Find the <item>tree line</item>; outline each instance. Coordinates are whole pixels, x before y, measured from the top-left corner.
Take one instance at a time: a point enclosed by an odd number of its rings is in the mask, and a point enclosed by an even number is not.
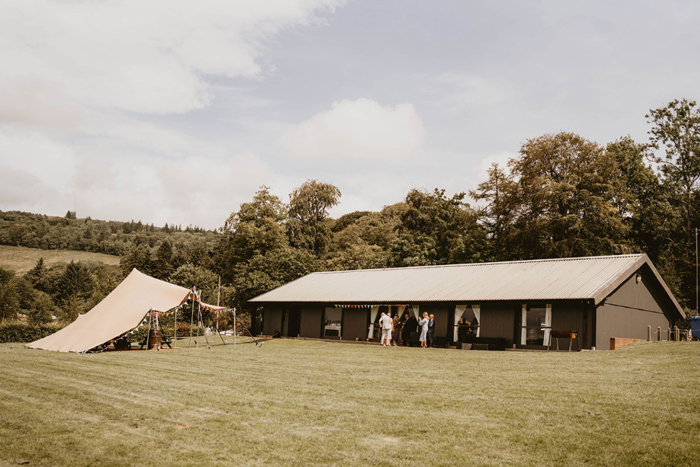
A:
[[[1,309],[2,318],[11,318],[11,311],[24,310],[28,316],[44,316],[31,310],[52,309],[68,320],[103,297],[134,267],[148,274],[188,287],[201,287],[204,300],[216,304],[218,277],[222,278],[221,303],[247,311],[249,299],[313,271],[411,266],[647,252],[682,305],[695,308],[695,229],[700,227],[698,208],[700,169],[700,113],[695,102],[683,99],[650,111],[646,116],[650,128],[648,141],[634,141],[629,135],[603,145],[567,131],[528,139],[506,165],[491,165],[487,179],[471,190],[449,195],[442,188],[429,191],[411,189],[402,201],[377,211],[357,211],[332,219],[329,213],[341,200],[341,191],[333,185],[310,179],[292,192],[287,203],[265,186],[233,212],[218,231],[180,231],[128,223],[114,228],[115,223],[72,218],[50,218],[22,213],[0,213],[0,243],[19,238],[7,216],[23,219],[23,238],[45,238],[49,231],[59,244],[64,233],[79,242],[91,225],[93,241],[129,242],[121,250],[121,267],[75,263],[47,269],[40,264],[22,278],[0,274],[0,303],[10,284],[17,298]],[[27,225],[53,225],[61,228],[41,230]]]
[[[15,211],[0,211],[0,244],[50,250],[62,249],[94,252],[121,256],[142,245],[152,248],[167,240],[183,254],[195,248],[211,249],[217,238],[217,233],[197,226],[188,226],[183,229],[181,225],[165,225],[161,227],[134,221],[126,222],[94,220],[89,217],[80,219],[74,211],[68,211],[64,217],[53,216]]]

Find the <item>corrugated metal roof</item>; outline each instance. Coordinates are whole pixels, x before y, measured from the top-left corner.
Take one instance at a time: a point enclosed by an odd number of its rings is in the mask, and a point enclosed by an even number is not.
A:
[[[645,254],[626,255],[468,264],[327,272],[313,273],[250,300],[258,303],[287,302],[362,303],[409,303],[435,301],[466,301],[592,299],[599,303],[644,264],[648,264],[675,304],[675,299]]]

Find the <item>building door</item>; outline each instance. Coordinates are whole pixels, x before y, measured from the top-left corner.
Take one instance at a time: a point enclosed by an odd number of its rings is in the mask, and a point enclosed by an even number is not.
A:
[[[536,346],[544,346],[548,345],[551,326],[551,305],[541,306],[534,306],[522,305],[521,337],[520,341],[521,345]]]
[[[301,307],[291,307],[288,311],[287,337],[299,337],[301,328]]]

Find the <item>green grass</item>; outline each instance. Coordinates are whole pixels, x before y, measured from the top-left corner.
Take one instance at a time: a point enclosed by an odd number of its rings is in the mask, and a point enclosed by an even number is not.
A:
[[[48,250],[4,245],[0,245],[0,267],[14,271],[19,275],[23,275],[34,267],[40,258],[43,257],[47,268],[60,262],[81,261],[91,261],[100,262],[110,265],[119,265],[120,258],[116,256],[98,253],[82,251],[64,250]]]
[[[0,345],[0,465],[29,461],[31,465],[368,465],[610,465],[621,466],[700,464],[700,343],[644,343],[616,351],[569,353],[482,352],[433,349],[425,350],[278,339],[262,345],[215,346],[210,350],[137,351],[82,355],[54,353]]]

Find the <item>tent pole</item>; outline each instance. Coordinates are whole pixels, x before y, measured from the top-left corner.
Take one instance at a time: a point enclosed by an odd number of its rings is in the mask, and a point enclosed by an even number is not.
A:
[[[220,289],[221,285],[220,274],[218,277],[217,302],[217,307],[221,306],[220,305]],[[217,312],[216,314],[216,328],[218,334],[219,332],[219,316]]]
[[[149,320],[148,321],[148,326],[146,338],[145,340],[146,344],[146,348],[148,351],[148,347],[150,339],[150,332],[151,326],[152,314],[151,316],[152,308],[148,313]]]
[[[201,298],[200,296],[199,309],[199,317],[202,329],[204,326],[203,316],[201,302]],[[207,348],[210,349],[211,347],[210,342],[209,344],[207,333],[206,335],[206,330],[203,330],[204,337],[207,344]]]
[[[174,313],[174,333],[173,344],[173,348],[176,348],[177,334],[177,311],[178,313],[180,307],[177,307]]]
[[[157,338],[157,334],[160,333],[159,317],[157,313],[155,313],[154,324],[154,335],[156,351],[161,349],[161,345],[159,345]],[[162,336],[161,334],[161,338],[162,340]]]
[[[224,345],[228,345],[227,344],[223,337],[220,333],[218,329],[217,328],[217,333],[220,337]]]
[[[217,327],[216,331],[219,336],[221,339],[224,345],[227,345],[226,342],[223,337],[220,333],[218,327],[218,320],[219,316],[218,316],[222,311],[223,310],[219,310],[215,313],[217,317]]]
[[[234,323],[234,351],[236,347],[236,341],[237,327],[236,314],[236,310],[234,307],[233,311]]]
[[[197,336],[195,341],[197,350],[198,349],[199,333],[201,324],[201,305],[200,303],[200,308],[198,308],[198,311],[200,311],[198,314],[198,323]],[[197,294],[197,298],[199,301],[199,297]]]
[[[192,309],[190,326],[189,343],[189,348],[191,349],[192,334],[192,330],[194,313],[194,302],[195,300],[194,293],[196,289],[194,288],[193,287],[191,295],[192,299]]]

